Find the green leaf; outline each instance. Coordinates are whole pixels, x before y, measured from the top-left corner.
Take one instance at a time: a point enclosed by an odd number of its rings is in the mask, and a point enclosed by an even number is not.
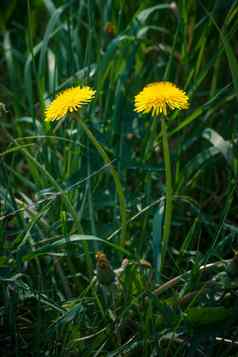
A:
[[[183,170],[184,174],[181,178],[178,185],[179,189],[183,184],[185,179],[192,179],[193,175],[195,175],[201,167],[202,166],[209,161],[215,157],[219,154],[219,150],[215,147],[212,147],[208,149],[205,149],[198,154],[187,164]]]
[[[189,308],[186,312],[186,318],[184,318],[197,327],[199,325],[205,325],[217,323],[227,320],[229,320],[232,316],[234,312],[234,309],[230,308],[230,309],[223,307],[192,307],[194,308]]]
[[[158,209],[154,216],[152,226],[153,247],[153,252],[155,269],[156,273],[157,281],[159,280],[160,274],[161,254],[161,250],[162,232],[163,222],[164,210],[164,206],[165,200],[161,201]]]
[[[210,128],[207,128],[203,131],[202,136],[204,138],[213,144],[213,145],[224,157],[230,163],[233,157],[232,144],[228,141],[224,140],[223,137],[214,130]]]
[[[23,260],[27,261],[32,259],[38,256],[45,255],[50,254],[48,253],[55,252],[58,248],[62,248],[65,246],[69,244],[73,244],[82,242],[87,241],[96,241],[103,244],[108,246],[121,253],[127,256],[131,256],[131,253],[127,250],[121,247],[106,240],[99,238],[95,236],[87,235],[72,235],[71,237],[56,240],[51,243],[47,244],[40,248],[36,249],[32,252],[24,257]]]
[[[152,7],[146,9],[142,11],[137,15],[136,14],[136,19],[142,24],[144,24],[147,20],[155,11],[169,9],[171,8],[169,4],[159,4],[161,5],[156,5]]]
[[[234,88],[236,93],[238,99],[238,62],[235,55],[230,43],[228,36],[224,33],[224,31],[220,29],[215,20],[214,16],[202,5],[206,13],[209,17],[219,33],[222,42],[225,50],[229,65],[231,71]]]

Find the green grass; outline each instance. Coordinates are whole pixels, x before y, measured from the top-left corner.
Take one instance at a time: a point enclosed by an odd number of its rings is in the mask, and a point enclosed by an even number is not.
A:
[[[0,63],[0,247],[0,354],[4,356],[96,356],[186,356],[237,356],[238,321],[237,300],[238,284],[237,239],[238,235],[237,190],[238,163],[237,158],[237,125],[238,61],[237,57],[238,3],[234,0],[205,1],[179,0],[177,4],[164,1],[28,0],[23,5],[16,1],[2,1],[0,15],[1,56]],[[189,110],[171,113],[166,125],[170,151],[163,150],[161,121],[134,113],[134,96],[149,82],[167,80],[175,83],[189,94],[191,104]],[[89,85],[97,90],[96,100],[80,111],[76,118],[67,118],[49,125],[44,122],[44,108],[58,91],[76,85]],[[95,253],[102,250],[106,255],[106,273],[96,262]],[[172,190],[169,190],[168,173],[165,162],[170,155]],[[171,210],[165,214],[168,191],[172,194]]]

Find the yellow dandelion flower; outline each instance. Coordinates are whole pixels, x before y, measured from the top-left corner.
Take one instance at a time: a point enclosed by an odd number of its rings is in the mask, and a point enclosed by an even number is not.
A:
[[[185,92],[177,88],[175,84],[168,82],[156,82],[148,85],[137,95],[135,97],[135,111],[138,112],[147,113],[152,112],[152,116],[157,116],[162,113],[167,117],[168,108],[172,110],[179,109],[179,110],[189,108],[189,99]]]
[[[97,263],[96,267],[97,275],[99,282],[105,285],[109,285],[112,284],[115,279],[115,274],[109,261],[107,257],[104,253],[99,251],[99,252],[96,253],[96,259]]]
[[[47,122],[61,119],[69,112],[77,111],[83,105],[88,103],[92,100],[95,95],[96,91],[87,86],[83,87],[76,87],[70,88],[58,94],[56,97],[49,105],[46,109],[45,115],[45,119]]]
[[[95,256],[96,256],[96,260],[99,267],[103,270],[107,270],[109,268],[110,264],[106,255],[102,252],[98,251]]]

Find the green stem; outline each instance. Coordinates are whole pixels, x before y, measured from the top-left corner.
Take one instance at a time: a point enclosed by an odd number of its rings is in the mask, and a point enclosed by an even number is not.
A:
[[[124,246],[126,242],[127,224],[126,203],[126,202],[121,183],[120,178],[117,172],[111,164],[110,166],[111,172],[115,185],[117,194],[118,194],[120,212],[121,220],[121,224],[122,228],[121,233],[121,242],[123,246]],[[110,164],[112,162],[111,161],[104,149],[99,143],[92,132],[91,131],[82,119],[80,117],[79,122],[81,126],[87,135],[92,144],[93,144],[101,157],[106,164]]]
[[[173,195],[172,184],[171,165],[169,147],[168,140],[167,127],[166,122],[164,117],[162,117],[161,120],[162,141],[163,145],[163,151],[165,166],[166,193],[166,198],[165,215],[163,227],[163,236],[162,247],[163,247],[161,255],[161,266],[163,266],[164,261],[166,253],[167,253],[168,243],[170,234],[172,217],[172,203]]]

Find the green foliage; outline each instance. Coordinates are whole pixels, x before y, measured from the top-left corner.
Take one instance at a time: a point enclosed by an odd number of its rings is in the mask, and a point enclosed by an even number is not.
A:
[[[237,56],[238,1],[206,1],[180,0],[176,2],[105,0],[26,0],[28,1],[1,1],[0,28],[1,41],[0,84],[0,295],[0,356],[134,356],[140,353],[144,356],[237,356],[237,317],[238,266],[237,259],[237,132],[238,63]],[[172,172],[172,200],[173,206],[171,226],[166,228],[166,242],[163,241],[165,206],[167,188],[160,121],[153,123],[149,115],[141,117],[133,111],[134,96],[149,82],[167,80],[175,83],[189,94],[191,104],[188,111],[171,113],[167,125]],[[67,118],[48,126],[44,121],[44,108],[58,91],[71,86],[87,84],[97,90],[96,100],[79,113],[83,121]],[[101,276],[95,253],[105,251],[111,269],[106,286],[100,276],[107,278],[107,265],[102,265]]]

